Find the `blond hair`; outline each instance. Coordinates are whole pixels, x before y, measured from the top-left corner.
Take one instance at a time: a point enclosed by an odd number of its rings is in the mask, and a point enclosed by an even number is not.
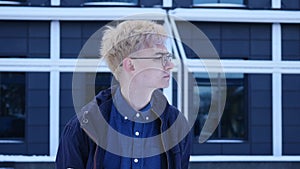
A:
[[[163,26],[152,21],[136,20],[126,21],[122,22],[115,27],[107,26],[107,28],[104,32],[102,39],[100,51],[100,55],[104,58],[110,69],[118,80],[119,67],[122,63],[123,59],[127,57],[131,54],[138,51],[143,49],[155,47],[155,45],[166,43],[165,42],[167,34]]]

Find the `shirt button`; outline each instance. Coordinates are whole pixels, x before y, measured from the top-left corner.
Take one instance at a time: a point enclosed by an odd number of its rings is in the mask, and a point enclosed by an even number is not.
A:
[[[135,163],[138,163],[139,160],[136,158],[134,160]]]
[[[136,117],[140,117],[140,114],[138,113],[137,112]]]
[[[149,120],[149,117],[147,115],[146,120]]]
[[[136,134],[134,135],[139,136],[140,133],[138,131],[134,133]]]
[[[126,116],[123,118],[126,120],[129,118]]]

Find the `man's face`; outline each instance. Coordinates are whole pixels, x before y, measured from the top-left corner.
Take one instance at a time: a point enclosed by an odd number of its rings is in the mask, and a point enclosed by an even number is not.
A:
[[[150,48],[141,50],[129,56],[129,58],[131,58],[134,65],[135,70],[132,77],[132,82],[136,83],[141,86],[148,88],[154,89],[161,88],[165,88],[169,86],[170,76],[170,72],[174,65],[171,61],[170,58],[171,57],[164,45],[158,45],[154,48]]]

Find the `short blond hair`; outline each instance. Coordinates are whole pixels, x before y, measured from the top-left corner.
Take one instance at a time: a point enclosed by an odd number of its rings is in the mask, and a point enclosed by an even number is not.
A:
[[[119,73],[118,68],[122,63],[123,59],[127,57],[131,54],[140,50],[153,47],[156,45],[165,43],[166,38],[167,34],[163,26],[153,21],[137,20],[130,20],[128,21],[124,21],[119,24],[115,27],[111,26],[107,26],[107,28],[104,32],[102,39],[100,51],[100,55],[104,58],[110,69],[117,79]]]

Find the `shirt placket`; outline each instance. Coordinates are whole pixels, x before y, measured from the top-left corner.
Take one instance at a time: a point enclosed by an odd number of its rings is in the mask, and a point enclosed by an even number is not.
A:
[[[143,167],[143,144],[141,140],[143,132],[143,127],[144,123],[141,123],[135,122],[133,126],[133,135],[134,139],[133,144],[133,149],[132,154],[133,152],[132,165],[132,169],[142,169]],[[135,118],[137,121],[141,121],[142,117],[140,112],[137,112],[135,116]]]

